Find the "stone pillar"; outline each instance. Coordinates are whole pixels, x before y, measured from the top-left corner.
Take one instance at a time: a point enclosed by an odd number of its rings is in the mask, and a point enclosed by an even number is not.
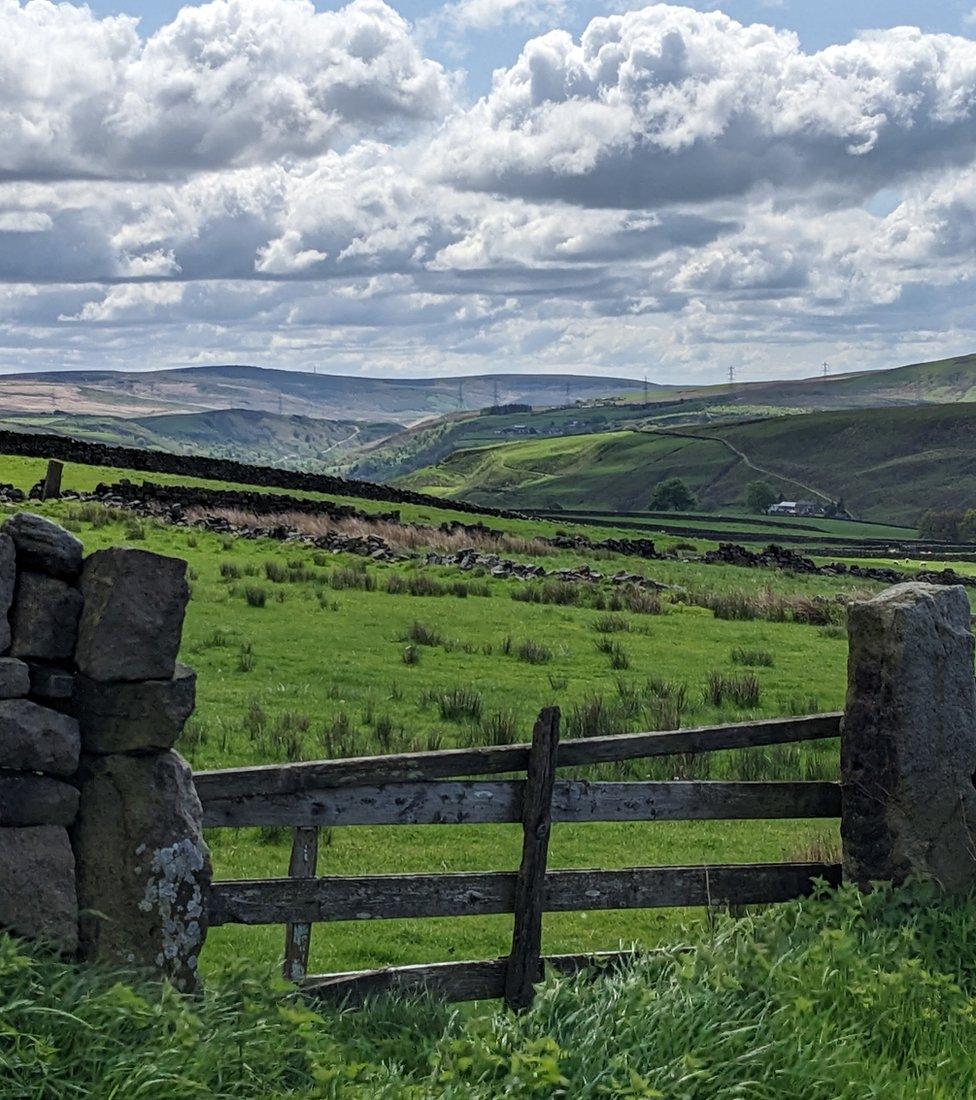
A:
[[[0,926],[24,937],[40,940],[63,952],[73,953],[77,945],[77,912],[75,863],[67,832],[77,814],[79,795],[73,782],[79,761],[80,733],[75,719],[44,706],[33,693],[30,661],[70,677],[68,662],[73,652],[82,597],[74,584],[81,565],[81,544],[71,534],[44,518],[25,513],[11,517],[0,532],[0,654],[0,722]]]
[[[970,604],[964,588],[912,583],[897,585],[868,601],[853,604],[849,611],[850,648],[847,699],[842,734],[842,832],[845,877],[865,887],[871,881],[902,881],[911,874],[932,879],[949,891],[966,891],[976,884],[976,688]]]
[[[202,811],[187,763],[172,749],[194,704],[195,678],[191,670],[176,663],[188,591],[185,562],[140,550],[117,548],[95,552],[83,564],[80,585],[84,600],[75,656],[77,675],[71,704],[80,726],[83,757],[79,777],[81,800],[73,835],[81,912],[80,945],[82,956],[156,968],[186,990],[197,985],[197,959],[206,934],[206,908],[212,868],[202,832]]]

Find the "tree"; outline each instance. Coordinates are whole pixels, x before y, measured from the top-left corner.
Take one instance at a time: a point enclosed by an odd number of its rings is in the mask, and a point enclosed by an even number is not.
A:
[[[651,510],[670,511],[684,511],[693,508],[696,502],[695,497],[681,478],[674,477],[660,482],[656,485],[650,500],[650,506]]]
[[[976,543],[976,509],[970,509],[964,515],[959,525],[958,532],[958,537],[960,542],[971,543]]]
[[[964,519],[963,513],[956,511],[937,511],[931,510],[924,514],[919,524],[919,533],[922,539],[940,542],[957,542],[960,537],[960,526]]]
[[[780,499],[779,495],[768,482],[756,480],[749,483],[746,489],[746,506],[752,513],[764,513]]]

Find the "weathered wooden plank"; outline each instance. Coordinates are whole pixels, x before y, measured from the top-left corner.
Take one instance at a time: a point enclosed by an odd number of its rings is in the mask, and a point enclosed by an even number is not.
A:
[[[369,971],[357,971],[308,977],[301,985],[303,993],[313,998],[341,1002],[350,1007],[361,1006],[368,997],[384,993],[414,994],[424,992],[449,1002],[495,999],[503,997],[508,957],[479,961],[463,961],[395,967]],[[544,956],[532,978],[535,982],[542,981],[544,969],[551,969],[568,976],[590,968],[603,970],[616,968],[637,957],[633,951],[579,955]]]
[[[286,926],[283,974],[286,980],[297,982],[306,978],[312,926],[307,922],[288,922]],[[289,876],[293,879],[310,879],[316,876],[318,853],[318,828],[303,828],[294,829],[292,850],[289,865]]]
[[[284,795],[335,788],[385,784],[527,771],[529,746],[525,744],[341,759],[284,765],[270,765],[199,772],[194,776],[199,795],[205,807],[211,802],[258,795]],[[751,747],[835,737],[839,735],[841,711],[822,714],[665,732],[641,733],[562,741],[557,757],[557,767],[575,767],[645,757]]]
[[[521,818],[525,780],[434,780],[423,783],[400,783],[374,787],[342,788],[286,795],[258,795],[247,798],[212,800],[204,808],[204,824],[209,827],[277,826],[433,825],[517,823]],[[830,782],[731,782],[709,781],[588,782],[583,780],[562,780],[555,783],[552,819],[557,822],[814,818],[837,817],[840,812],[840,785]]]
[[[210,924],[280,924],[290,920],[307,923],[339,921],[500,914],[515,912],[515,872],[464,873],[325,877],[307,880],[289,879],[218,881],[212,887]],[[819,862],[674,867],[644,867],[613,870],[548,870],[545,881],[544,910],[550,912],[716,905],[772,904],[811,893],[816,878],[838,886],[841,880],[841,865]]]
[[[74,822],[79,804],[79,791],[69,784],[49,777],[26,775],[0,775],[0,827],[49,825],[68,826]]]
[[[554,706],[541,711],[534,728],[522,809],[523,847],[521,863],[515,879],[513,940],[505,981],[505,1001],[509,1008],[520,1012],[531,1005],[540,968],[542,921],[549,837],[551,832],[552,806],[559,735],[560,713]]]

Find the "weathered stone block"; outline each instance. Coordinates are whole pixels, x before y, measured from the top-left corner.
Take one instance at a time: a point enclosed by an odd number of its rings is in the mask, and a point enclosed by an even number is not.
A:
[[[85,606],[81,619],[75,661],[80,671],[92,679],[106,681],[128,681],[169,678],[173,676],[186,606],[189,596],[185,561],[136,549],[114,548],[93,553],[84,563],[81,580]]]
[[[78,914],[75,890],[75,864],[66,828],[53,826],[2,829],[0,837],[0,926],[20,936],[42,940],[69,954],[77,950]]]
[[[69,784],[49,777],[26,774],[0,774],[0,827],[43,825],[70,825],[75,820],[79,798],[78,790]],[[0,834],[0,845],[4,835]]]
[[[11,616],[12,639],[11,652],[15,657],[30,657],[56,661],[70,659],[74,652],[83,600],[80,592],[64,581],[41,573],[22,571],[19,576]]]
[[[3,532],[11,538],[16,549],[16,556],[19,567],[68,579],[76,578],[81,569],[83,553],[82,543],[74,535],[47,518],[28,512],[14,514],[3,526]]]
[[[970,629],[970,606],[964,589],[913,583],[897,585],[871,600],[851,605],[849,613],[850,648],[847,699],[842,739],[842,831],[845,877],[862,884],[877,880],[900,882],[912,873],[933,879],[949,890],[967,890],[976,885],[976,786],[976,681],[974,677],[974,639]]]
[[[97,753],[135,752],[170,749],[175,744],[195,704],[196,673],[185,665],[177,664],[175,675],[167,680],[150,680],[134,682],[105,682],[79,676],[76,683],[72,709],[80,723],[83,751]]]
[[[0,532],[0,652],[6,652],[10,644],[10,628],[8,618],[8,613],[12,603],[16,580],[16,562],[14,545],[10,537]]]
[[[65,669],[30,661],[27,666],[29,671],[29,693],[47,700],[58,701],[70,700],[73,695],[76,676],[73,673]]]
[[[173,751],[140,756],[118,754],[85,757],[80,773],[81,805],[73,833],[81,911],[81,949],[84,956],[150,967],[167,974],[181,988],[192,988],[197,982],[197,959],[206,933],[206,907],[212,871],[209,856],[202,834],[202,812],[188,764]]]
[[[80,752],[80,735],[77,721],[73,718],[48,709],[26,699],[0,700],[0,768],[22,771],[36,771],[59,776],[70,776],[77,770]]]
[[[27,695],[31,687],[28,666],[18,659],[10,657],[1,657],[0,662],[0,699],[20,698]]]

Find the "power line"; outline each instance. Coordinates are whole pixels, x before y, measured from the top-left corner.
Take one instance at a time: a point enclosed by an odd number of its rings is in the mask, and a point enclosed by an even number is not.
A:
[[[829,363],[825,360],[822,365],[822,373],[824,378],[828,377],[830,372],[829,367]]]
[[[736,368],[734,364],[730,364],[728,368],[728,378],[730,386],[734,386],[735,380]]]

